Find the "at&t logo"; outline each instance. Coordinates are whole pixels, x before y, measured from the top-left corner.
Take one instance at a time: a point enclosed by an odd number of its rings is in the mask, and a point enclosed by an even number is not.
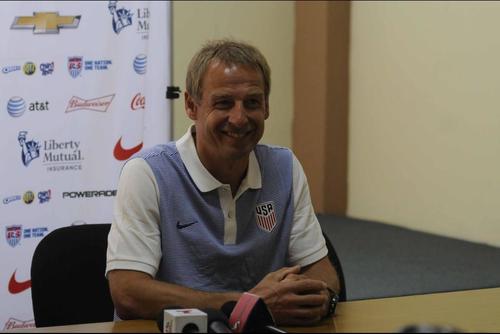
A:
[[[143,75],[146,73],[147,67],[147,56],[144,54],[138,54],[134,59],[133,63],[133,67],[136,73],[142,75]]]
[[[15,97],[10,98],[7,104],[7,110],[10,116],[15,117],[19,117],[23,115],[25,111],[26,107],[26,104],[23,98],[18,96],[13,96]]]
[[[10,116],[15,117],[19,117],[23,115],[26,110],[26,103],[23,97],[15,96],[10,98],[7,104],[7,110]],[[35,101],[29,103],[28,108],[27,106],[28,111],[49,111],[49,101]]]

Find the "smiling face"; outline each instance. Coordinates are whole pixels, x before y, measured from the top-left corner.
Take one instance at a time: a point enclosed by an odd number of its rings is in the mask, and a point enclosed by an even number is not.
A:
[[[187,93],[185,94],[186,108],[187,115],[195,122],[196,132],[196,148],[201,161],[209,170],[213,167],[222,164],[247,163],[249,155],[261,138],[264,131],[264,123],[269,114],[267,97],[264,92],[264,82],[261,72],[249,66],[239,65],[228,65],[214,60],[208,67],[202,82],[202,99],[198,101]]]

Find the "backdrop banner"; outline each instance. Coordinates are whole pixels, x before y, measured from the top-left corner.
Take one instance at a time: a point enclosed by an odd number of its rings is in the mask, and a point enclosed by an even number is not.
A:
[[[164,1],[1,1],[0,6],[0,135],[0,151],[2,155],[0,166],[0,227],[4,236],[0,243],[0,330],[34,327],[31,297],[30,266],[33,252],[42,238],[58,227],[80,224],[110,223],[112,219],[112,205],[121,168],[129,157],[143,148],[170,140],[170,104],[164,95],[171,78],[170,3]]]

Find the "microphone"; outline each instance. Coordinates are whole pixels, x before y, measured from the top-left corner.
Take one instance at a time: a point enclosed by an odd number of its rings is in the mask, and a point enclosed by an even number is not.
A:
[[[229,323],[231,330],[236,333],[250,332],[251,333],[285,333],[287,332],[276,327],[273,317],[264,301],[256,295],[245,292],[237,302],[233,301],[226,302],[221,308],[222,312],[229,317]]]
[[[226,315],[220,310],[212,309],[206,308],[201,310],[207,314],[208,329],[208,333],[233,333],[228,326],[228,319]]]
[[[159,330],[163,333],[207,333],[207,314],[197,309],[175,309],[164,309],[157,318],[157,323]]]

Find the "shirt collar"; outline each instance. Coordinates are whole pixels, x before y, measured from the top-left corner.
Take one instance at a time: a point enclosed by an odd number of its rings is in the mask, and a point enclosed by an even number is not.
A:
[[[197,153],[193,136],[192,134],[196,131],[193,124],[180,139],[176,141],[176,146],[182,160],[189,174],[198,188],[202,192],[208,192],[223,186],[225,186],[213,176],[210,173],[201,162]],[[244,192],[247,188],[258,189],[262,187],[260,167],[254,151],[251,151],[249,157],[249,164],[245,178],[242,181],[238,193]]]

